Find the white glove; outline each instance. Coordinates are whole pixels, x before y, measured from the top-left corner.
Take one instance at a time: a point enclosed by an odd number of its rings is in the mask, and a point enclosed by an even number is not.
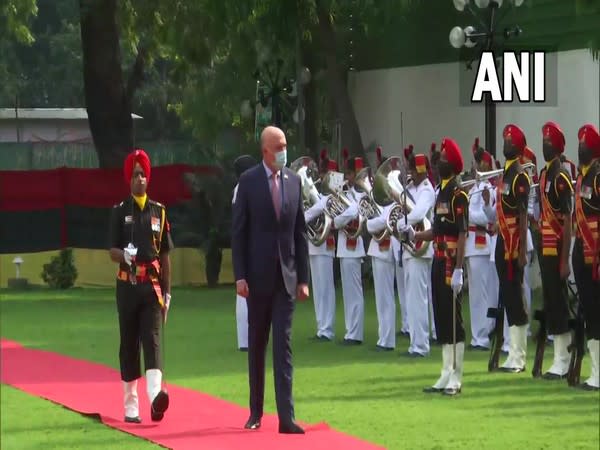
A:
[[[463,269],[454,269],[452,276],[451,283],[451,287],[455,296],[459,294],[462,289],[463,285]]]
[[[170,293],[166,293],[164,297],[164,303],[166,312],[167,311],[169,310],[171,299],[171,295]]]
[[[137,249],[130,247],[126,247],[128,248],[123,249],[124,254],[123,255],[125,263],[131,266],[132,262],[132,258],[136,256],[137,252]]]
[[[329,197],[328,195],[324,195],[323,197],[322,195],[316,204],[321,211],[323,211],[325,208]]]
[[[399,231],[400,233],[401,241],[414,242],[415,238],[415,232],[414,228],[410,225],[406,225],[403,221],[397,223],[398,232]]]

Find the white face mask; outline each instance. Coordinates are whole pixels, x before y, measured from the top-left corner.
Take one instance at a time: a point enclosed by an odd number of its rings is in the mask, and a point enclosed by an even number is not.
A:
[[[275,155],[274,166],[279,170],[281,170],[287,163],[287,150],[285,147],[282,151],[275,153]]]

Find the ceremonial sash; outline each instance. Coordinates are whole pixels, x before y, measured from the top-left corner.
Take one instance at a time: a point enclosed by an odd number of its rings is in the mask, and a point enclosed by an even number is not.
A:
[[[117,278],[122,281],[134,281],[131,279],[135,277],[135,281],[145,282],[150,281],[157,297],[157,299],[161,307],[164,307],[164,302],[159,278],[160,268],[160,263],[156,259],[149,263],[136,265],[135,275],[133,275],[131,271],[119,270],[117,274]]]
[[[486,227],[472,225],[468,227],[469,232],[475,232],[475,246],[478,250],[486,247],[487,243],[486,235],[487,231]]]
[[[558,256],[558,240],[562,237],[563,227],[559,219],[551,206],[545,191],[547,171],[544,171],[541,176],[540,183],[542,206],[542,254],[545,256]]]
[[[434,257],[440,259],[445,258],[445,281],[446,285],[450,286],[453,272],[455,265],[455,260],[458,242],[458,238],[454,236],[445,235],[435,236],[433,244],[434,248]]]
[[[497,190],[497,197],[496,206],[499,229],[499,232],[503,239],[504,243],[504,258],[507,263],[507,276],[508,280],[513,280],[513,270],[512,261],[518,258],[518,248],[520,239],[517,226],[517,220],[515,215],[506,217],[502,207],[502,193],[504,185],[503,178],[501,178],[499,182],[499,186]]]
[[[575,206],[577,230],[577,234],[581,237],[583,242],[584,258],[585,264],[592,264],[592,279],[598,281],[598,270],[600,247],[598,224],[600,220],[600,216],[592,216],[586,217],[583,210],[583,204],[581,194],[581,188],[583,177],[580,173],[578,177],[576,187],[576,202]]]
[[[378,243],[380,252],[381,251],[384,252],[390,249],[391,239],[389,238],[385,238]]]
[[[330,251],[335,249],[335,237],[333,233],[330,233],[327,238],[326,243],[326,249]]]

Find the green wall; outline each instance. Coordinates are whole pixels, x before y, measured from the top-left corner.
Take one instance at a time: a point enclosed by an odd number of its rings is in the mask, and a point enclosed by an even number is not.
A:
[[[409,13],[392,16],[376,30],[371,30],[370,38],[357,42],[356,65],[358,70],[367,70],[450,62],[460,59],[468,59],[470,55],[450,47],[448,36],[451,28],[457,25],[464,27],[470,25],[477,26],[477,22],[467,11],[460,13],[454,9],[452,0],[421,0],[416,2]],[[501,21],[501,27],[519,25],[523,31],[522,35],[511,41],[515,48],[525,48],[545,50],[568,50],[588,47],[593,36],[600,44],[600,0],[525,0],[524,5],[519,8],[515,8]],[[503,15],[506,5],[499,10]],[[589,5],[584,9],[580,8],[582,4]]]

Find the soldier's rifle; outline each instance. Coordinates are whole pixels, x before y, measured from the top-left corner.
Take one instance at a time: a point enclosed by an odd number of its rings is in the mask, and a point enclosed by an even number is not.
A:
[[[574,283],[568,282],[568,288],[576,303],[576,311],[573,318],[569,321],[570,328],[573,330],[573,335],[572,342],[568,348],[571,353],[571,358],[567,374],[567,381],[569,386],[575,387],[579,385],[580,381],[581,366],[583,357],[585,353],[585,329],[582,305],[577,292],[573,288]]]

